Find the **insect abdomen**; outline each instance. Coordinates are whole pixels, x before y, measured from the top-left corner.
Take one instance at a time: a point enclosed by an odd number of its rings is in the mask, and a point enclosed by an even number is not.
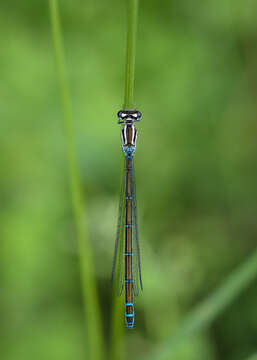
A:
[[[126,302],[126,309],[125,313],[126,319],[126,325],[130,328],[132,328],[134,325],[134,303],[132,302]]]

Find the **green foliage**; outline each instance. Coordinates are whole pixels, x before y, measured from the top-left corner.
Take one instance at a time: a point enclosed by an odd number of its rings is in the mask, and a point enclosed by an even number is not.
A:
[[[250,278],[244,275],[247,264],[252,264],[256,249],[257,175],[256,116],[256,30],[257,18],[256,3],[252,1],[161,2],[141,0],[138,18],[135,105],[144,114],[140,124],[136,160],[137,189],[143,268],[144,294],[136,300],[136,328],[127,332],[118,302],[116,312],[112,313],[112,301],[109,285],[117,216],[120,163],[120,147],[119,128],[116,124],[116,112],[120,109],[123,98],[126,20],[125,2],[59,1],[73,117],[74,137],[68,140],[78,158],[75,167],[80,169],[80,182],[86,201],[81,200],[81,190],[75,190],[75,200],[70,201],[69,166],[66,160],[66,136],[56,80],[57,76],[50,31],[48,4],[42,0],[15,1],[0,4],[1,33],[0,83],[1,105],[0,139],[1,161],[0,249],[1,291],[0,302],[1,320],[0,355],[3,360],[43,359],[66,360],[88,358],[90,342],[93,350],[119,358],[161,358],[168,347],[168,360],[243,360],[256,353],[257,313],[257,292],[255,269]],[[244,277],[231,292],[235,272]],[[101,342],[100,327],[104,329],[105,348],[91,344]],[[86,279],[93,269],[94,262],[94,274],[89,281],[81,281],[80,268]],[[177,337],[180,333],[180,348],[171,356]],[[77,228],[81,229],[79,253],[77,249]],[[117,325],[110,336],[113,317]],[[74,219],[74,209],[77,205],[79,215]],[[204,304],[195,312],[195,304]],[[76,174],[74,184],[80,183]],[[98,301],[100,305],[99,318],[97,308]],[[84,262],[84,256],[92,258]]]
[[[246,260],[244,264],[240,265],[240,267],[232,272],[218,289],[194,310],[193,310],[183,322],[178,329],[158,350],[154,355],[149,358],[153,359],[168,359],[173,357],[179,349],[189,338],[208,326],[219,316],[222,311],[224,311],[239,294],[257,278],[257,249],[254,254]]]
[[[257,354],[254,354],[247,359],[248,360],[256,360],[257,358]]]

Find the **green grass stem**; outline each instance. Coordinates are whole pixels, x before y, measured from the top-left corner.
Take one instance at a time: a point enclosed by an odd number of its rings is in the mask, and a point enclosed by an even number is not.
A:
[[[137,21],[138,7],[138,0],[127,0],[127,43],[126,54],[125,77],[125,83],[124,100],[123,109],[130,110],[134,109],[134,88],[135,66],[136,44]],[[111,329],[111,338],[110,359],[115,360],[121,360],[123,357],[123,348],[124,320],[122,316],[122,308],[124,311],[124,305],[121,298],[113,296],[112,328]],[[124,160],[122,156],[122,167]]]
[[[127,44],[126,55],[125,78],[125,85],[124,100],[124,104],[123,108],[126,110],[130,110],[134,109],[134,89],[135,67],[136,45],[137,22],[138,12],[138,0],[127,0],[127,17],[128,21],[127,32]]]
[[[193,335],[194,335],[205,328],[225,310],[257,277],[257,249],[242,265],[241,263],[224,281],[219,288],[202,303],[191,312],[186,318],[179,329],[173,334],[162,344],[158,347],[154,353],[147,357],[147,360],[153,360],[172,359],[181,346]]]
[[[58,79],[64,116],[68,167],[71,194],[78,242],[79,261],[80,269],[84,304],[86,331],[87,330],[88,359],[101,360],[104,358],[103,340],[102,334],[100,313],[93,267],[92,252],[89,239],[88,230],[85,218],[85,211],[81,186],[80,181],[80,177],[77,154],[76,153],[76,145],[74,127],[72,117],[71,101],[66,69],[64,51],[62,42],[61,29],[57,0],[49,0],[50,15],[57,67]]]

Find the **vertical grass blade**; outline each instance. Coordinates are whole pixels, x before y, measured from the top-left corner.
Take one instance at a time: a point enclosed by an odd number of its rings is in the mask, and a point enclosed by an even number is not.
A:
[[[126,54],[125,77],[125,83],[124,100],[123,109],[130,110],[134,109],[134,89],[135,67],[136,43],[137,22],[138,8],[138,0],[126,0],[127,6],[127,37]],[[122,360],[123,356],[123,339],[124,323],[124,319],[122,315],[122,308],[124,312],[124,306],[122,298],[113,297],[112,327],[111,330],[111,338],[110,359],[115,360]],[[123,155],[122,158],[122,164],[121,168],[123,169]]]
[[[207,327],[228,305],[232,303],[250,283],[256,279],[257,275],[257,248],[254,253],[242,264],[236,269],[225,279],[223,283],[215,292],[193,311],[188,316],[182,324],[180,328],[157,349],[155,353],[148,357],[147,360],[152,360],[172,359],[174,355],[181,345],[192,335],[194,335],[201,330]]]
[[[136,45],[137,19],[138,15],[138,0],[127,0],[128,7],[127,8],[128,23],[127,34],[127,43],[126,56],[125,79],[125,83],[124,104],[123,109],[130,110],[134,109],[134,89],[135,67]]]
[[[58,79],[60,90],[64,116],[68,167],[73,210],[74,214],[78,243],[79,261],[84,304],[86,331],[87,329],[88,359],[103,360],[104,356],[103,341],[98,300],[93,268],[92,253],[88,233],[87,225],[85,221],[83,199],[80,181],[79,167],[76,153],[75,136],[73,125],[70,95],[66,71],[64,51],[62,42],[61,31],[58,8],[58,0],[49,0],[50,15],[53,37],[57,66]]]

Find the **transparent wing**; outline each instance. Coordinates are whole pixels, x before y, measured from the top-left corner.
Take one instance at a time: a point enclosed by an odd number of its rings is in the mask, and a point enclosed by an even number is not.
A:
[[[142,280],[141,267],[140,249],[139,242],[138,232],[137,211],[136,189],[135,173],[134,168],[134,166],[133,165],[132,176],[132,189],[133,193],[132,204],[132,209],[133,215],[132,213],[133,231],[132,235],[133,257],[133,292],[136,297],[138,295],[140,290],[143,290]]]
[[[119,207],[118,218],[116,237],[112,269],[111,288],[113,288],[116,294],[119,296],[122,294],[124,287],[125,268],[124,261],[124,239],[125,217],[125,182],[126,176],[125,165],[122,171],[121,191]]]

